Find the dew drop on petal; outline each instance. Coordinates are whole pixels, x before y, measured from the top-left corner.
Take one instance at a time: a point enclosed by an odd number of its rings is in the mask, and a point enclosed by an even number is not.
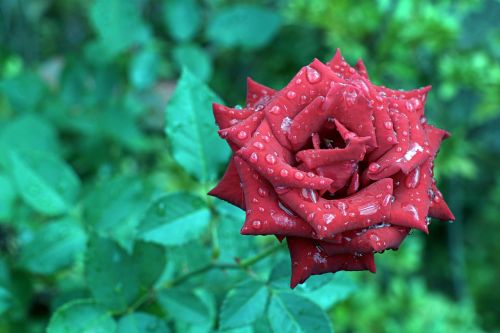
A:
[[[384,123],[384,127],[387,129],[392,129],[393,127],[393,123],[390,121],[385,121]]]
[[[246,131],[240,131],[237,135],[238,139],[245,140],[243,139],[247,138],[248,135]]]
[[[278,114],[280,111],[280,107],[276,105],[277,106],[273,106],[270,111],[270,112],[274,114]]]
[[[326,224],[330,224],[335,218],[335,215],[333,214],[329,213],[327,214],[323,214],[323,219]]]
[[[282,169],[280,172],[280,176],[284,177],[288,176],[288,171],[286,169]]]
[[[272,154],[267,154],[265,158],[268,163],[271,164],[275,164],[276,162],[276,157]]]
[[[294,178],[298,180],[302,180],[304,178],[304,174],[303,173],[298,171],[298,173],[297,171],[294,175]]]
[[[364,216],[371,215],[375,214],[380,208],[380,205],[376,202],[371,202],[358,207],[360,215]]]
[[[258,155],[254,152],[253,152],[250,157],[250,161],[254,163],[258,161]]]
[[[294,99],[296,97],[296,93],[293,91],[288,91],[286,95],[288,99]]]
[[[306,69],[306,75],[307,79],[310,83],[314,83],[318,82],[321,78],[321,76],[319,72],[315,69],[309,66],[307,66]]]
[[[263,188],[259,188],[258,190],[258,194],[262,197],[266,197],[268,196],[268,192],[267,190]]]
[[[403,211],[410,213],[413,219],[413,220],[417,221],[419,220],[419,216],[418,211],[414,205],[410,204],[407,204],[402,207],[403,209]]]
[[[369,171],[371,172],[375,172],[379,170],[381,166],[379,165],[381,164],[375,163],[371,163],[369,167]]]
[[[264,146],[262,142],[258,141],[257,141],[253,143],[253,146],[258,149],[260,150],[264,149]]]
[[[406,176],[405,181],[405,186],[410,189],[412,189],[416,188],[419,182],[420,178],[420,167],[417,167],[413,170]]]
[[[252,223],[252,227],[255,229],[260,229],[262,224],[260,220],[254,220]]]

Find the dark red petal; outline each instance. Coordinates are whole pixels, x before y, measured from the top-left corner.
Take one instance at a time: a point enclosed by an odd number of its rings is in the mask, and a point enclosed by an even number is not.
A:
[[[283,191],[283,193],[277,193],[283,202],[312,226],[320,239],[329,238],[336,234],[349,230],[365,228],[385,221],[389,218],[390,212],[390,201],[393,189],[392,184],[392,179],[388,178],[377,181],[353,195],[342,199],[334,200],[327,200],[317,196],[316,192],[308,189]]]
[[[278,201],[278,197],[270,184],[258,174],[243,160],[236,156],[235,159],[237,169],[242,181],[244,194],[245,194],[246,219],[241,231],[242,234],[249,235],[267,235],[278,234],[282,236],[291,236],[312,237],[313,230],[308,224]]]
[[[323,96],[318,96],[292,119],[289,127],[288,138],[293,151],[297,151],[305,145],[310,138],[312,133],[318,132],[320,130],[324,123],[330,115],[326,110],[323,110],[322,106],[325,99]]]
[[[220,181],[208,194],[228,202],[245,210],[245,205],[243,195],[243,191],[240,184],[240,179],[235,166],[234,160],[235,159],[231,158],[225,173]]]
[[[275,187],[287,187],[321,189],[328,189],[333,180],[311,173],[306,173],[290,165],[290,161],[289,152],[281,146],[279,144],[273,134],[270,130],[266,120],[264,120],[259,127],[252,139],[248,141],[246,145],[235,153],[244,159]]]
[[[373,115],[373,110],[369,106],[369,101],[361,91],[359,88],[352,86],[346,86],[343,91],[342,102],[338,108],[333,109],[333,116],[348,129],[361,137],[369,137],[367,144],[373,147],[376,147],[375,129],[372,121]]]
[[[233,126],[218,131],[220,137],[235,145],[237,147],[241,147],[245,145],[251,138],[256,129],[258,128],[264,117],[264,114],[261,112],[254,112],[252,115]]]
[[[373,258],[373,254],[360,255],[350,254],[343,254],[331,256],[327,256],[325,252],[312,240],[304,238],[292,237],[287,237],[287,242],[290,254],[292,265],[292,274],[290,286],[293,288],[297,285],[306,281],[309,276],[327,273],[333,273],[342,270],[354,271],[367,270],[375,272],[375,266]]]
[[[429,196],[431,200],[431,204],[429,210],[429,216],[435,218],[439,219],[443,221],[455,220],[455,218],[444,199],[440,191],[436,187],[434,183],[429,192]]]
[[[291,148],[288,138],[289,126],[287,125],[306,105],[310,103],[318,96],[326,96],[330,88],[330,81],[340,82],[341,81],[326,65],[322,64],[319,60],[315,59],[310,65],[303,67],[295,77],[289,82],[287,86],[277,93],[265,107],[266,117],[270,125],[273,132],[280,144],[287,148]]]
[[[249,117],[253,112],[252,110],[244,108],[245,109],[238,109],[230,108],[213,102],[212,106],[215,120],[220,129],[223,129],[234,125]]]
[[[259,104],[264,104],[277,92],[273,89],[265,86],[256,82],[250,78],[247,78],[247,94],[246,98],[247,106],[251,107],[255,107]]]
[[[351,253],[366,253],[379,252],[388,249],[397,249],[408,234],[410,230],[410,228],[386,225],[382,224],[381,227],[376,227],[364,230],[355,230],[340,234],[340,242],[333,243],[333,242],[320,241],[321,246],[328,255]]]
[[[356,71],[360,74],[359,75],[363,77],[364,79],[369,80],[368,74],[366,68],[362,59],[358,59],[358,60],[355,66]]]

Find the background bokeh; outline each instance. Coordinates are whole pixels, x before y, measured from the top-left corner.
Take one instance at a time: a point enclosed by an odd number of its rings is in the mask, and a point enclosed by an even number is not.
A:
[[[316,58],[327,62],[338,47],[350,64],[362,57],[374,83],[404,89],[433,85],[425,111],[430,122],[453,133],[443,144],[435,167],[439,186],[457,219],[455,223],[432,221],[429,237],[414,231],[399,250],[377,255],[378,274],[355,273],[328,275],[326,279],[316,279],[293,292],[327,314],[336,332],[500,332],[500,47],[500,2],[471,0],[383,0],[371,1],[289,0],[234,1],[224,0],[1,0],[0,5],[0,332],[43,332],[52,316],[52,332],[84,332],[82,324],[101,317],[101,332],[126,332],[270,332],[278,312],[266,315],[257,304],[243,312],[257,321],[231,331],[223,305],[229,291],[246,279],[258,281],[275,297],[283,289],[280,273],[287,268],[285,251],[279,248],[267,256],[259,254],[278,243],[271,237],[239,236],[243,213],[205,195],[221,175],[229,151],[216,140],[212,151],[199,153],[200,138],[175,131],[189,121],[204,131],[216,131],[208,101],[220,98],[229,106],[244,105],[247,76],[273,88],[281,88],[302,67]],[[166,102],[176,116],[165,122]],[[241,268],[235,258],[256,260]],[[200,157],[222,163],[200,163]],[[183,150],[172,142],[185,142]],[[182,84],[176,85],[184,67]],[[130,331],[131,322],[141,329]]]

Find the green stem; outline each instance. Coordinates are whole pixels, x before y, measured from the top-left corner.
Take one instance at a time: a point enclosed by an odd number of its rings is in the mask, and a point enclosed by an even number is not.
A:
[[[179,276],[172,280],[167,282],[162,288],[169,288],[180,284],[194,277],[209,271],[213,269],[240,269],[242,270],[256,263],[270,255],[278,250],[282,247],[281,243],[275,245],[268,248],[252,257],[245,259],[237,263],[211,263],[189,272]]]
[[[211,263],[177,277],[165,283],[156,290],[152,290],[139,298],[127,309],[127,313],[132,312],[148,301],[154,298],[157,291],[170,288],[179,285],[192,278],[207,272],[213,269],[219,269],[223,270],[228,269],[235,269],[244,270],[262,260],[282,248],[283,244],[278,243],[249,258],[248,258],[236,263]]]

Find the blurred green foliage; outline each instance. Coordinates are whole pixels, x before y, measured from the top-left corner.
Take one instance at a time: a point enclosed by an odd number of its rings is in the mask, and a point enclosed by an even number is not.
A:
[[[4,0],[0,2],[0,332],[68,332],[330,332],[333,327],[338,332],[463,332],[500,331],[500,267],[498,235],[500,211],[500,38],[500,2],[492,0],[405,0],[393,1],[265,0],[245,1],[213,0],[67,0]],[[432,223],[428,238],[415,232],[398,251],[377,255],[378,274],[340,273],[313,278],[292,292],[288,289],[289,267],[286,256],[274,238],[239,236],[243,212],[205,195],[221,175],[230,152],[217,135],[209,104],[222,99],[229,105],[244,104],[246,76],[275,88],[283,86],[298,69],[316,57],[326,62],[338,47],[351,64],[362,56],[372,79],[378,84],[407,89],[432,84],[427,110],[429,121],[452,132],[453,138],[444,143],[435,166],[440,186],[457,218],[457,224]]]

